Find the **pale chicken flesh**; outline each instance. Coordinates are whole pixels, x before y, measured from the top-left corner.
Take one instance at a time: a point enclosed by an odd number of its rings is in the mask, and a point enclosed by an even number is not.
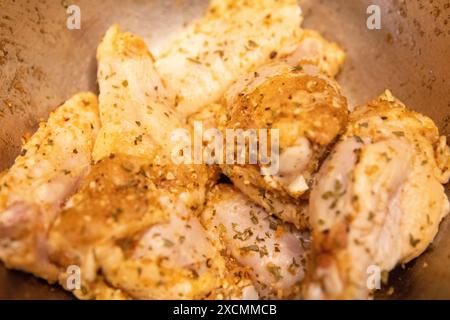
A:
[[[375,286],[368,277],[375,271],[388,272],[398,264],[406,263],[421,254],[433,240],[438,230],[439,224],[449,211],[449,203],[442,186],[449,180],[449,149],[432,120],[420,114],[410,111],[388,91],[375,101],[357,109],[351,114],[348,128],[320,170],[309,201],[309,210],[312,233],[313,251],[305,293],[308,299],[367,299]]]
[[[76,192],[81,180],[88,174],[91,161],[91,155],[97,132],[100,126],[98,112],[97,97],[90,93],[80,93],[73,97],[50,114],[48,121],[40,124],[39,128],[23,146],[21,153],[11,168],[0,177],[0,259],[9,267],[30,272],[51,282],[57,281],[59,269],[48,259],[47,231],[65,203],[72,194]]]
[[[272,216],[231,185],[218,185],[209,193],[207,205],[201,216],[201,220],[210,236],[223,250],[228,255],[234,259],[242,266],[248,269],[252,280],[261,298],[277,298],[282,299],[298,297],[300,295],[301,283],[304,277],[309,243],[309,236],[307,232],[301,232],[292,225],[284,223]]]
[[[99,103],[102,126],[94,151],[96,163],[77,194],[55,222],[50,232],[51,258],[61,266],[78,265],[82,271],[82,288],[74,292],[80,298],[142,298],[152,299],[221,298],[240,298],[244,289],[250,285],[239,266],[228,263],[209,240],[195,213],[203,204],[209,176],[205,167],[172,163],[170,132],[184,126],[173,112],[169,99],[153,66],[153,60],[142,39],[128,33],[123,33],[115,26],[108,30],[97,51],[100,92]],[[61,282],[64,286],[66,275],[62,275]]]

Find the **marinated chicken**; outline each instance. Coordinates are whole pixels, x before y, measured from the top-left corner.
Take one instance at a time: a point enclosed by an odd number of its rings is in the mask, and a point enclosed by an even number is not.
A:
[[[349,113],[346,99],[335,79],[345,59],[344,50],[314,31],[301,28],[302,13],[297,0],[211,0],[206,14],[178,33],[155,58],[140,38],[113,25],[106,33],[97,50],[99,98],[90,93],[77,94],[53,112],[24,145],[20,155],[10,169],[0,173],[0,258],[7,267],[29,272],[50,282],[57,282],[81,299],[364,299],[372,297],[375,281],[398,265],[407,263],[424,252],[435,237],[440,223],[450,210],[450,204],[443,187],[450,179],[450,148],[431,119],[408,109],[388,91],[373,101]],[[203,135],[209,128],[226,139],[207,161],[204,151],[217,141]],[[198,124],[202,126],[200,161],[190,158],[196,150]],[[71,281],[74,268],[80,270],[80,287]]]
[[[208,231],[211,238],[230,256],[244,267],[248,268],[253,282],[261,298],[278,298],[282,299],[298,297],[300,293],[300,285],[305,273],[306,260],[309,243],[309,237],[307,233],[298,231],[294,226],[280,221],[269,214],[262,208],[258,206],[232,186],[226,185],[217,185],[209,195],[206,209],[202,213],[202,221]]]
[[[272,214],[301,228],[308,228],[308,218],[305,197],[312,183],[313,175],[317,171],[320,161],[326,154],[327,149],[344,129],[347,119],[347,103],[335,81],[321,73],[317,66],[307,64],[293,67],[283,62],[262,67],[230,88],[225,96],[228,110],[227,128],[247,130],[256,129],[270,129],[268,135],[278,134],[278,150],[269,147],[267,153],[276,152],[271,164],[264,163],[261,159],[261,136],[258,132],[259,153],[258,164],[245,164],[229,163],[222,165],[222,170],[240,190]]]
[[[0,177],[0,258],[8,267],[30,272],[51,282],[57,281],[59,269],[48,259],[47,231],[60,212],[62,207],[71,195],[75,193],[81,181],[89,172],[92,151],[96,135],[100,125],[99,121],[97,97],[90,93],[80,93],[73,97],[50,114],[48,121],[41,123],[36,133],[24,144],[20,155],[15,161],[14,165]]]
[[[175,145],[170,138],[171,131],[183,127],[182,123],[173,112],[170,101],[153,66],[153,60],[142,39],[128,33],[123,33],[115,26],[108,30],[97,52],[100,91],[99,104],[102,126],[94,151],[96,162],[81,188],[53,225],[49,237],[52,259],[63,267],[78,265],[82,273],[82,287],[74,293],[81,298],[122,298],[173,299],[241,298],[251,285],[244,270],[221,256],[220,252],[208,238],[195,213],[203,205],[209,177],[204,166],[173,164],[170,152]],[[63,274],[60,281],[64,285],[67,274]]]
[[[156,67],[167,85],[175,94],[177,112],[185,116],[190,115],[200,110],[205,106],[218,100],[229,86],[240,76],[277,57],[294,50],[301,37],[300,25],[302,20],[300,8],[296,0],[212,0],[206,13],[203,17],[191,24],[174,38],[163,52],[157,56]]]
[[[320,170],[309,201],[309,211],[312,230],[313,258],[308,271],[306,297],[313,299],[367,299],[373,288],[369,278],[374,269],[383,272],[392,270],[396,265],[406,263],[421,254],[433,240],[438,230],[439,224],[449,211],[449,203],[442,185],[448,182],[450,171],[450,151],[443,137],[439,137],[439,132],[432,120],[420,114],[410,111],[388,91],[376,100],[355,110],[351,115],[346,131]]]

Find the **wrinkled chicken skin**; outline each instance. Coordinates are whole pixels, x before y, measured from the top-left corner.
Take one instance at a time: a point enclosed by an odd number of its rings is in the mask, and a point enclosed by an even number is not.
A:
[[[301,228],[309,227],[306,209],[306,203],[303,198],[310,186],[314,174],[328,146],[333,143],[346,124],[347,116],[347,103],[335,81],[320,73],[316,66],[306,65],[295,67],[282,63],[262,67],[230,88],[225,96],[228,109],[228,117],[227,128],[240,129],[279,129],[279,169],[277,173],[267,174],[265,165],[222,165],[223,171],[237,187],[254,201],[276,216]]]
[[[46,232],[68,198],[76,191],[81,180],[89,171],[92,150],[99,124],[97,97],[90,93],[80,93],[73,97],[50,114],[48,121],[40,124],[39,129],[24,145],[20,155],[15,161],[14,165],[0,177],[0,257],[8,267],[30,272],[51,282],[57,281],[58,269],[48,259]]]
[[[449,158],[443,159],[449,151],[432,120],[420,114],[410,111],[388,91],[376,100],[355,110],[351,115],[347,130],[321,169],[310,197],[310,218],[312,229],[313,257],[306,287],[306,297],[313,299],[366,299],[370,294],[368,283],[372,265],[383,271],[390,271],[398,264],[405,263],[420,255],[432,241],[438,230],[439,223],[449,211],[449,203],[442,184],[448,182]]]
[[[179,33],[162,53],[157,56],[156,66],[157,70],[168,85],[176,93],[176,107],[178,112],[184,116],[188,116],[200,110],[205,106],[216,101],[221,98],[225,90],[240,76],[268,62],[278,56],[293,51],[301,36],[301,11],[296,0],[212,0],[206,13],[203,17],[191,24],[183,31]]]
[[[102,128],[96,143],[94,152],[97,162],[76,196],[54,224],[50,234],[52,259],[62,266],[77,265],[81,267],[82,277],[82,288],[74,293],[81,298],[205,299],[241,297],[243,289],[249,286],[245,274],[238,266],[230,265],[208,239],[205,230],[201,228],[195,211],[203,205],[209,177],[204,166],[174,165],[170,158],[171,149],[174,145],[170,137],[172,130],[184,127],[171,109],[169,99],[152,65],[152,58],[148,52],[142,39],[127,33],[121,33],[116,25],[109,29],[98,49],[97,56],[99,64],[100,110]],[[61,275],[61,283],[65,285],[65,275]]]
[[[214,240],[233,258],[244,267],[248,268],[253,282],[258,290],[260,298],[292,298],[298,296],[300,292],[300,283],[304,276],[304,270],[309,239],[308,235],[300,232],[291,225],[283,223],[268,214],[265,210],[254,203],[232,186],[226,185],[217,185],[208,196],[208,202],[206,208],[202,214],[202,222]]]

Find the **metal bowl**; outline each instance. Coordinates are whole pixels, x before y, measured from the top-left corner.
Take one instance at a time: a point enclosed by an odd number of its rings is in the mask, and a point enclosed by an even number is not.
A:
[[[201,15],[207,5],[206,0],[152,0],[91,1],[83,0],[39,1],[27,0],[1,0],[0,8],[0,171],[10,166],[20,150],[21,135],[34,131],[38,122],[46,118],[49,112],[77,91],[84,90],[97,91],[95,72],[96,67],[95,54],[96,47],[108,26],[117,22],[127,29],[144,37],[152,50],[157,50],[167,36],[182,28],[184,24]],[[305,26],[319,30],[332,40],[336,41],[346,49],[348,58],[339,80],[351,104],[356,105],[372,99],[388,88],[411,108],[427,115],[435,120],[443,134],[450,138],[450,2],[446,0],[423,1],[383,0],[300,0],[305,16]],[[411,263],[392,272],[388,285],[378,294],[378,298],[417,299],[450,299],[450,219],[446,219],[441,226],[439,234],[427,252]],[[0,265],[0,299],[68,299],[72,296],[29,275],[7,270]],[[381,7],[381,29],[369,30],[366,26],[368,5],[374,5]],[[81,29],[69,30],[66,24],[69,15],[65,10],[73,3],[81,8]]]

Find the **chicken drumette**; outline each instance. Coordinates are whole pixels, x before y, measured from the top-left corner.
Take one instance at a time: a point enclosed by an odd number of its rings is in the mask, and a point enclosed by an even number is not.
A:
[[[443,137],[439,137],[439,132],[432,120],[420,114],[410,111],[387,90],[381,97],[365,106],[356,109],[351,115],[347,129],[321,169],[310,196],[309,210],[312,233],[313,250],[305,296],[314,299],[363,299],[368,297],[374,286],[368,277],[375,272],[391,271],[397,264],[408,262],[422,253],[432,241],[438,230],[439,223],[449,211],[449,203],[442,185],[448,181],[450,174],[450,151]]]

